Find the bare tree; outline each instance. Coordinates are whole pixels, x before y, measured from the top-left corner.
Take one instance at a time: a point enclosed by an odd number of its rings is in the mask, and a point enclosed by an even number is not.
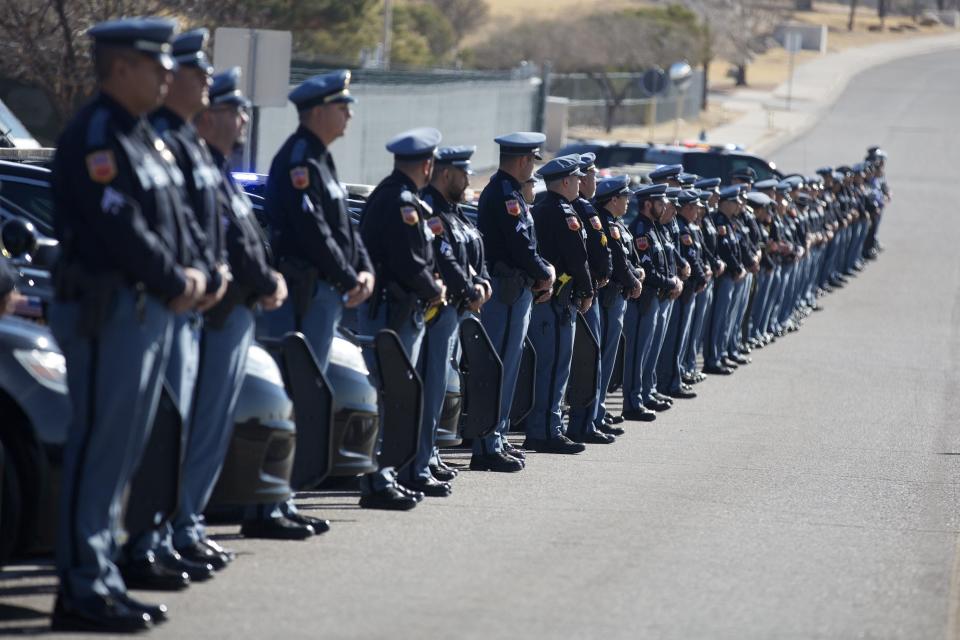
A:
[[[487,0],[429,0],[447,19],[453,28],[458,40],[462,39],[469,31],[481,23],[489,16],[490,8]]]

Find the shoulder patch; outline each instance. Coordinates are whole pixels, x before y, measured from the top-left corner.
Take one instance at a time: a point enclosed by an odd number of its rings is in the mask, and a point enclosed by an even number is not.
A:
[[[113,152],[109,150],[103,150],[88,154],[85,161],[90,178],[95,182],[102,184],[108,184],[116,177],[117,173],[116,163]]]
[[[291,164],[298,164],[302,162],[306,159],[306,153],[308,148],[308,144],[306,140],[300,137],[292,146],[290,154],[290,160]]]
[[[441,221],[439,217],[434,216],[428,219],[427,222],[428,226],[435,236],[442,236],[444,232],[444,228]]]
[[[404,223],[411,226],[416,225],[419,221],[419,216],[416,208],[412,206],[401,206],[401,212]]]
[[[297,166],[290,170],[291,183],[295,189],[300,190],[306,189],[310,185],[309,171],[307,166]]]
[[[509,215],[516,217],[520,215],[522,209],[520,204],[518,200],[514,199],[509,200],[505,201],[506,212],[507,211]]]
[[[600,220],[598,216],[595,215],[590,217],[589,221],[591,225],[594,230],[599,231],[603,228]]]
[[[620,230],[618,226],[613,224],[609,227],[611,237],[615,240],[621,240],[621,234]]]
[[[579,218],[575,215],[567,215],[566,218],[566,222],[569,229],[573,231],[580,231],[581,225]]]
[[[681,242],[686,246],[691,246],[693,243],[693,239],[689,233],[685,233],[681,235]]]
[[[109,113],[105,108],[101,107],[96,110],[91,117],[88,125],[86,142],[88,148],[92,148],[103,147],[107,142],[107,133],[109,117]]]
[[[646,251],[649,247],[649,240],[645,235],[641,235],[635,239],[636,248],[640,251]]]

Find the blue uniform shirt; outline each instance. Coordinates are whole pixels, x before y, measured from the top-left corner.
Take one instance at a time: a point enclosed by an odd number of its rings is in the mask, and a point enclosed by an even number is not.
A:
[[[491,270],[499,262],[511,268],[521,270],[534,280],[545,280],[549,275],[547,264],[538,251],[537,237],[533,219],[522,196],[520,183],[512,176],[502,170],[495,173],[480,195],[478,206],[478,227],[484,238],[487,263]]]

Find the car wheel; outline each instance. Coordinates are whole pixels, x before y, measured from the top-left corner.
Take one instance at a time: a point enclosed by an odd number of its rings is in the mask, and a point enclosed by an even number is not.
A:
[[[2,467],[3,474],[0,501],[0,567],[8,562],[17,547],[21,522],[21,499],[20,484],[15,460],[8,450],[4,449],[5,454]]]

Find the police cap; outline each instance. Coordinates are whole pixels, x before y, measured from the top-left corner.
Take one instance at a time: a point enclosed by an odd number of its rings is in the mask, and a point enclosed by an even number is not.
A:
[[[667,186],[664,184],[656,184],[654,185],[645,185],[634,192],[638,202],[642,203],[647,200],[652,200],[663,199],[667,190]]]
[[[793,190],[794,188],[790,182],[786,180],[781,180],[776,186],[776,191],[780,193],[787,193]]]
[[[441,165],[450,165],[462,169],[469,175],[474,175],[470,167],[470,159],[476,150],[476,146],[445,146],[438,149],[436,153],[436,164]]]
[[[540,146],[545,142],[546,138],[544,134],[537,132],[516,132],[497,137],[493,140],[500,146],[500,151],[501,155],[510,156],[521,156],[532,155],[538,160],[542,160],[542,156],[540,152]]]
[[[580,176],[584,175],[580,170],[580,158],[579,154],[571,154],[569,155],[557,157],[543,165],[536,173],[546,181],[550,181],[564,178],[571,175]]]
[[[655,182],[660,181],[665,181],[671,178],[676,178],[683,170],[682,164],[674,164],[670,165],[661,165],[652,170],[648,175],[651,180]]]
[[[148,18],[127,18],[102,22],[92,27],[87,31],[87,35],[92,38],[97,46],[107,46],[129,48],[155,59],[167,70],[175,69],[175,63],[171,55],[172,50],[171,41],[177,29],[176,21],[162,18],[146,17]]]
[[[595,168],[596,154],[591,152],[587,152],[579,155],[579,167],[580,171],[585,173]]]
[[[289,93],[288,98],[296,107],[300,111],[304,111],[319,105],[335,103],[352,103],[356,101],[349,91],[349,86],[352,73],[348,70],[339,70],[333,72],[312,76]]]
[[[768,190],[771,189],[775,189],[777,184],[779,183],[779,180],[775,178],[770,178],[753,183],[753,188],[758,191]]]
[[[235,66],[213,76],[211,86],[209,90],[209,97],[211,106],[220,105],[231,105],[248,109],[251,103],[243,94],[239,86],[242,72],[240,67]]]
[[[755,170],[748,166],[734,170],[731,174],[731,178],[734,179],[743,180],[751,182],[755,181],[757,176]]]
[[[730,185],[720,188],[719,195],[720,201],[738,200],[741,192],[741,188],[740,185]]]
[[[204,49],[209,38],[209,31],[203,27],[180,34],[172,43],[172,54],[178,65],[182,67],[187,66],[198,68],[208,75],[212,74],[214,69],[207,56]]]
[[[610,177],[598,180],[595,197],[598,201],[612,198],[616,196],[627,195],[631,193],[629,186],[629,176],[625,175]]]
[[[833,168],[829,166],[824,166],[817,169],[816,173],[823,176],[829,175],[833,173]]]
[[[411,160],[426,159],[434,156],[435,151],[442,138],[440,131],[430,127],[423,127],[406,131],[392,138],[386,145],[386,149],[398,159]]]
[[[702,178],[696,181],[694,185],[697,188],[703,190],[710,190],[715,189],[719,187],[721,183],[721,178]]]
[[[676,180],[680,183],[683,188],[689,188],[695,186],[695,183],[699,180],[699,176],[695,174],[682,172],[678,174]]]
[[[682,206],[693,203],[700,203],[700,194],[698,191],[688,190],[682,190],[677,197],[678,204]]]
[[[674,203],[676,203],[679,196],[683,189],[676,187],[667,187],[665,194],[664,194],[666,198]]]
[[[763,207],[772,204],[773,200],[765,194],[757,191],[751,191],[746,193],[744,197],[747,202],[753,206],[758,207]]]

